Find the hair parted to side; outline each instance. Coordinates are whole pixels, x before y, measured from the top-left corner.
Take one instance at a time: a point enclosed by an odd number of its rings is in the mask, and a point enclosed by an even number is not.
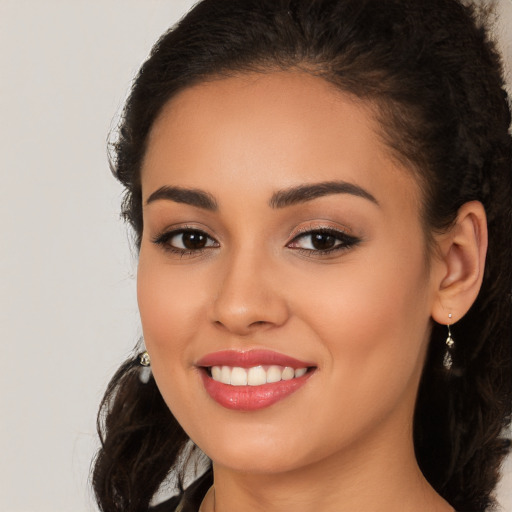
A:
[[[113,151],[112,171],[126,189],[122,213],[134,229],[139,247],[143,228],[140,171],[150,130],[165,103],[183,89],[199,82],[240,73],[296,69],[322,77],[343,91],[368,101],[380,122],[382,136],[395,155],[405,163],[417,177],[424,193],[423,216],[426,236],[450,227],[463,203],[474,200],[482,201],[488,218],[489,248],[482,290],[468,314],[451,328],[457,341],[452,373],[443,372],[444,326],[434,326],[415,411],[414,438],[418,464],[433,487],[459,511],[487,511],[493,504],[492,494],[507,447],[500,435],[510,422],[512,399],[512,328],[511,324],[512,254],[512,142],[509,132],[511,117],[498,53],[472,8],[455,0],[228,0],[202,0],[184,19],[159,39],[139,73],[128,98]],[[127,361],[112,379],[101,406],[98,424],[102,445],[94,466],[93,485],[102,512],[125,512],[146,510],[155,491],[170,471],[181,472],[187,437],[163,401],[153,379],[141,385],[133,362]]]

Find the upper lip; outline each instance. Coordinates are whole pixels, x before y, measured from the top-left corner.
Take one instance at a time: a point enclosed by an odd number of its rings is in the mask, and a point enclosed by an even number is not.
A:
[[[208,354],[201,358],[196,364],[201,367],[226,366],[248,368],[261,365],[274,365],[294,368],[294,369],[311,367],[316,365],[309,362],[301,361],[292,357],[277,352],[266,350],[251,350],[245,351],[229,350],[225,350]]]

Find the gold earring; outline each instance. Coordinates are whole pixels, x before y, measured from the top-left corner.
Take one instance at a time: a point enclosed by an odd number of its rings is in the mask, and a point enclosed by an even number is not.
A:
[[[452,337],[450,328],[450,324],[447,324],[448,334],[445,342],[446,346],[446,351],[443,360],[443,365],[446,370],[451,370],[453,363],[453,359],[452,355],[453,349],[455,343]],[[453,314],[449,313],[449,319],[451,320]]]
[[[144,367],[149,367],[151,363],[149,353],[146,351],[145,351],[138,355],[139,359],[139,364]]]
[[[140,368],[139,371],[139,379],[141,383],[146,384],[149,380],[151,376],[151,362],[149,354],[146,350],[138,356]]]

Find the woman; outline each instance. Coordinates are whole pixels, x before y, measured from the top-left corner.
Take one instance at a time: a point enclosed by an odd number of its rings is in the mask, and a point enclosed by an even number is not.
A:
[[[114,148],[113,172],[126,188],[124,215],[134,229],[139,252],[138,295],[146,351],[125,363],[113,378],[102,404],[99,425],[102,446],[94,467],[94,487],[101,511],[145,511],[167,474],[182,475],[195,445],[210,458],[210,470],[185,492],[154,510],[249,511],[482,511],[488,509],[507,445],[500,435],[511,418],[511,208],[512,186],[510,118],[499,58],[471,8],[451,0],[204,0],[158,42],[134,83]]]

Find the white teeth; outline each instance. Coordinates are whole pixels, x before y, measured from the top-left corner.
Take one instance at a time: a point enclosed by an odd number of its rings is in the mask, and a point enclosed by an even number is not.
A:
[[[223,382],[222,377],[222,368],[218,366],[215,366],[211,368],[211,370],[213,379],[220,382]]]
[[[234,367],[231,372],[231,384],[235,386],[243,386],[247,385],[247,381],[248,377],[247,371],[243,368],[238,367]]]
[[[267,371],[267,383],[271,383],[278,382],[281,380],[282,372],[282,367],[276,366],[270,366]]]
[[[282,373],[282,380],[290,380],[294,378],[295,374],[294,369],[290,367],[285,367]]]
[[[305,375],[307,371],[307,368],[300,368],[295,370],[294,375],[296,378]]]
[[[221,369],[221,375],[220,382],[224,383],[225,384],[231,384],[231,368],[227,366],[223,366]],[[212,373],[213,375],[213,370]]]
[[[260,365],[246,369],[241,367],[217,366],[211,367],[211,376],[215,381],[234,386],[257,386],[269,383],[274,383],[283,380],[289,380],[301,377],[307,373],[307,368],[300,368],[296,369],[289,367],[285,367],[274,365],[266,367]]]
[[[256,386],[264,384],[267,382],[267,377],[265,369],[261,366],[249,368],[247,380],[248,385],[252,386]]]

